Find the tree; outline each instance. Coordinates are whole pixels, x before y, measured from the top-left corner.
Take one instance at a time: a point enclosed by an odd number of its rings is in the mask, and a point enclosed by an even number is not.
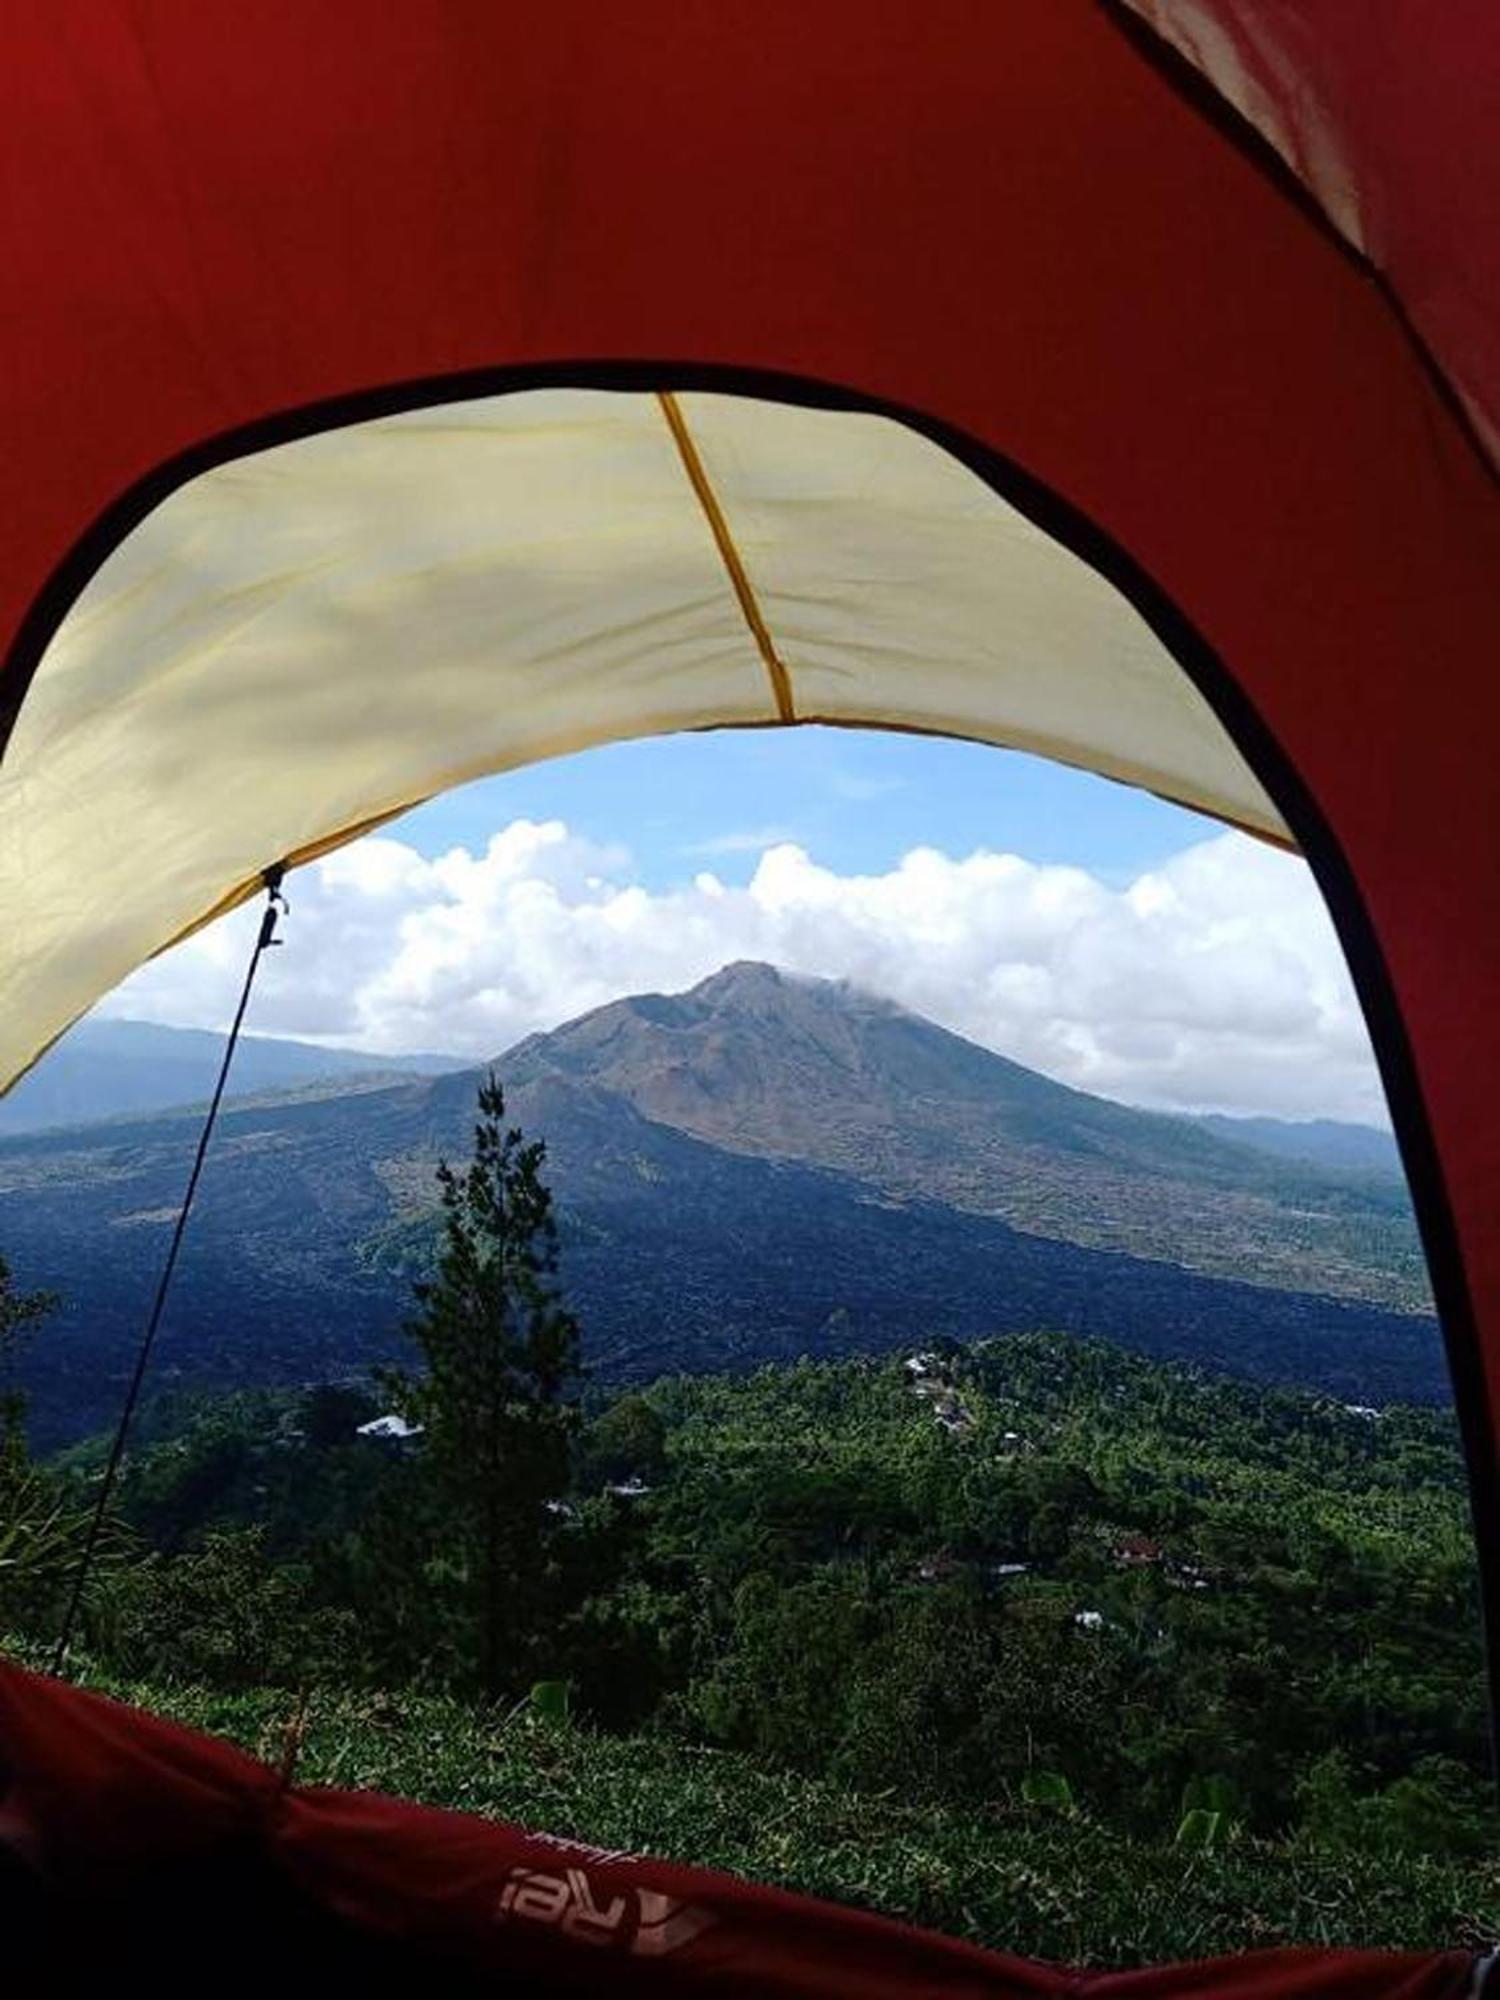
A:
[[[316,1384],[304,1397],[300,1412],[301,1429],[308,1447],[317,1452],[330,1451],[349,1444],[361,1424],[378,1414],[367,1389],[336,1383]]]
[[[220,1688],[306,1685],[344,1680],[358,1643],[352,1611],[316,1603],[309,1567],[275,1559],[263,1526],[210,1529],[195,1547],[172,1556],[155,1554],[118,1568],[94,1607],[90,1636],[116,1669],[145,1677],[196,1681]]]
[[[421,1458],[444,1507],[445,1547],[435,1571],[453,1592],[480,1685],[491,1699],[526,1684],[547,1602],[546,1551],[559,1517],[550,1506],[566,1489],[576,1412],[567,1395],[580,1372],[577,1323],[565,1307],[557,1278],[558,1244],[550,1192],[541,1177],[545,1146],[506,1124],[503,1091],[492,1073],[479,1091],[473,1160],[461,1175],[443,1161],[438,1169],[444,1230],[435,1278],[416,1287],[420,1312],[407,1326],[427,1365],[420,1376],[393,1373],[384,1379],[402,1414],[422,1428]]]
[[[632,1392],[617,1399],[592,1422],[585,1436],[582,1455],[582,1475],[591,1486],[635,1478],[654,1484],[666,1471],[666,1427],[660,1415],[642,1394]]]
[[[43,1292],[22,1293],[16,1290],[8,1263],[0,1255],[0,1457],[25,1456],[24,1424],[26,1400],[18,1379],[18,1360],[26,1334],[56,1307],[56,1296]]]
[[[19,1355],[27,1334],[56,1307],[56,1298],[49,1293],[17,1291],[7,1261],[0,1256],[0,1621],[44,1626],[54,1597],[76,1562],[86,1518],[51,1475],[31,1461],[25,1430],[26,1399],[18,1380]]]

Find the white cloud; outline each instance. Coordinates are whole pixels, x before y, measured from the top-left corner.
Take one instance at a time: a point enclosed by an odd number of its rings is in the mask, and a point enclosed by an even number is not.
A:
[[[703,858],[724,857],[748,853],[760,853],[771,847],[796,840],[794,832],[786,827],[774,826],[733,831],[688,844],[680,851],[685,854]]]
[[[827,782],[828,789],[835,798],[848,803],[866,803],[890,796],[907,788],[907,780],[889,775],[881,776],[836,766],[828,775]]]
[[[853,978],[996,1050],[1077,1086],[1161,1108],[1216,1108],[1384,1121],[1383,1100],[1341,952],[1305,864],[1234,833],[1208,839],[1121,887],[1083,871],[981,850],[962,858],[920,847],[883,875],[839,876],[790,843],[768,846],[744,888],[702,872],[690,884],[657,893],[632,882],[629,854],[578,839],[560,822],[515,821],[477,855],[459,847],[430,861],[396,838],[372,836],[297,874],[284,950],[269,961],[253,1008],[253,1028],[391,1051],[432,1049],[493,1056],[517,1038],[630,991],[682,989],[733,958],[762,958],[803,973]],[[107,1012],[185,1024],[222,1023],[232,1007],[255,915],[241,911],[143,969],[105,1002]]]

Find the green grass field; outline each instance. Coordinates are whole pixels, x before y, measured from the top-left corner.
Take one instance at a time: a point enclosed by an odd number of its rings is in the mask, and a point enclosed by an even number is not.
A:
[[[1198,1957],[1285,1942],[1427,1948],[1488,1945],[1500,1932],[1500,1861],[1472,1865],[1328,1854],[1299,1843],[1275,1845],[1240,1837],[1220,1853],[1200,1854],[1124,1840],[1078,1814],[1023,1807],[987,1814],[922,1807],[764,1771],[742,1757],[642,1736],[622,1739],[520,1715],[507,1722],[459,1703],[424,1696],[317,1695],[310,1703],[295,1776],[300,1783],[375,1789],[619,1848],[689,1861],[872,1909],[999,1948],[1060,1961],[1106,1965]],[[99,1680],[88,1683],[277,1760],[295,1701],[280,1690],[235,1695]]]

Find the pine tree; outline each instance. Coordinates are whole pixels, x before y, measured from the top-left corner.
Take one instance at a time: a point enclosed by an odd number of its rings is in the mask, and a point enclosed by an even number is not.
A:
[[[57,1307],[55,1295],[39,1291],[24,1294],[16,1289],[6,1260],[0,1255],[0,1458],[24,1458],[26,1453],[25,1434],[26,1398],[19,1384],[19,1358],[26,1336]]]
[[[558,1242],[551,1195],[541,1177],[545,1146],[506,1124],[503,1091],[492,1073],[479,1091],[473,1158],[465,1172],[438,1165],[444,1234],[435,1278],[416,1287],[420,1311],[406,1328],[425,1358],[425,1373],[387,1377],[402,1415],[421,1428],[421,1460],[441,1505],[446,1559],[480,1686],[491,1699],[524,1685],[537,1660],[547,1602],[547,1550],[557,1519],[550,1506],[566,1489],[576,1412],[567,1395],[580,1372],[577,1324],[563,1303],[558,1277]]]

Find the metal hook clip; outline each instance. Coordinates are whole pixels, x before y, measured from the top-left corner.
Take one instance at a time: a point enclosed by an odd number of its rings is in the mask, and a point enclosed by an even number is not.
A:
[[[274,935],[279,915],[290,913],[291,906],[281,887],[286,871],[286,862],[278,862],[266,868],[261,875],[268,897],[268,901],[262,922],[259,945],[262,950],[278,947],[282,941]]]

